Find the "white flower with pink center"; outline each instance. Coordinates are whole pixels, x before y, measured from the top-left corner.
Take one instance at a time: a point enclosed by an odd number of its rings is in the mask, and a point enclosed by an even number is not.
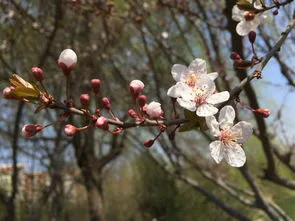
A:
[[[228,100],[230,96],[228,91],[218,93],[214,93],[216,88],[214,82],[208,77],[203,77],[198,80],[193,88],[189,87],[187,84],[180,82],[177,83],[179,94],[177,101],[179,105],[186,109],[192,111],[196,111],[197,116],[204,117],[211,116],[217,113],[218,109],[213,105],[224,102]]]
[[[218,74],[219,73],[215,72],[208,74],[207,73],[206,63],[205,60],[197,58],[198,59],[193,60],[187,68],[185,65],[177,64],[173,65],[172,70],[171,68],[171,73],[173,77],[176,82],[181,82],[187,84],[188,86],[193,88],[198,80],[204,76],[210,77],[209,78],[214,81],[218,76]],[[181,90],[178,86],[180,85],[176,84],[170,88],[169,89],[167,93],[168,96],[176,98],[179,97]]]
[[[256,13],[256,12],[240,10],[237,5],[235,5],[232,10],[232,19],[238,22],[239,22],[236,27],[236,30],[239,35],[243,36],[247,35],[250,31],[255,31],[259,25],[261,23],[265,21],[266,20],[270,19],[270,15],[268,12],[264,12]],[[255,1],[254,6],[257,9],[262,9],[262,5],[259,1]]]
[[[241,121],[234,125],[233,124],[235,117],[235,111],[232,106],[227,105],[221,109],[219,114],[218,123],[214,116],[206,117],[206,122],[211,134],[219,140],[211,142],[209,146],[212,158],[218,163],[224,158],[227,163],[231,166],[236,167],[240,167],[244,165],[246,161],[246,156],[244,151],[241,145],[252,135],[253,131],[251,124],[245,121]]]

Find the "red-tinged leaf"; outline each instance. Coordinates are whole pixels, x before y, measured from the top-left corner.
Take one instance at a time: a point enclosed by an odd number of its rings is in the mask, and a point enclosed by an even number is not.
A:
[[[12,74],[12,76],[9,80],[13,86],[14,85],[16,87],[22,87],[34,89],[33,85],[26,81],[22,78],[16,74]]]
[[[18,98],[24,98],[29,100],[34,99],[39,99],[40,93],[40,92],[36,90],[31,88],[21,87],[16,87],[12,92],[13,95]]]

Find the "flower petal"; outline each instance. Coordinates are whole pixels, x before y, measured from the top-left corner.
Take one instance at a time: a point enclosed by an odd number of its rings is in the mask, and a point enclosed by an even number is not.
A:
[[[209,78],[213,81],[217,78],[219,74],[216,72],[211,72],[213,73],[209,73],[207,74]]]
[[[204,95],[204,97],[208,97],[209,95],[213,94],[216,89],[216,87],[214,81],[210,79],[211,78],[207,75],[209,74],[201,74],[203,75],[199,75],[202,76],[197,80],[195,85],[195,89],[199,88],[206,91],[206,95]]]
[[[254,3],[254,7],[257,9],[263,9],[263,7],[260,1],[255,1]]]
[[[232,10],[232,19],[236,21],[240,21],[244,19],[244,12],[237,7],[237,5],[235,5]]]
[[[219,127],[222,129],[227,129],[232,127],[235,117],[235,111],[233,107],[229,105],[225,106],[220,110],[218,121],[219,123]]]
[[[176,82],[180,81],[181,76],[183,73],[187,71],[187,67],[185,65],[179,64],[175,64],[172,66],[171,73],[175,81],[178,81]]]
[[[227,91],[222,91],[224,92],[217,93],[210,96],[206,99],[207,102],[211,104],[216,104],[224,102],[228,100],[230,96],[229,92]]]
[[[206,74],[207,70],[206,68],[206,64],[205,60],[198,58],[197,58],[191,62],[188,68],[191,72],[192,71],[196,72],[196,74]]]
[[[246,160],[246,156],[244,151],[240,145],[235,142],[229,142],[225,149],[224,150],[224,158],[230,166],[237,167],[241,167],[245,164]]]
[[[206,122],[207,125],[209,129],[211,134],[216,137],[219,136],[220,132],[219,128],[219,124],[214,116],[210,116],[205,118]]]
[[[212,158],[214,159],[216,163],[220,163],[224,156],[224,148],[223,144],[219,141],[214,141],[210,143],[209,147]]]
[[[260,20],[260,22],[264,22],[270,24],[271,24],[271,23],[273,20],[274,16],[271,16],[273,15],[267,12],[263,12],[263,13],[256,15],[259,16]]]
[[[256,16],[252,21],[242,21],[237,24],[236,29],[237,33],[242,36],[248,35],[247,34],[251,31],[255,31],[260,23],[260,18]]]
[[[239,143],[243,143],[247,140],[248,140],[250,136],[251,136],[253,132],[252,125],[249,123],[245,121],[241,121],[239,122],[231,128],[233,134],[239,137],[237,141]]]
[[[179,97],[178,99],[177,97],[177,103],[178,101],[179,105],[186,109],[191,111],[195,111],[196,110],[196,106],[195,102],[189,100],[185,100],[185,99]]]
[[[210,104],[203,104],[198,107],[197,108],[196,114],[201,117],[206,117],[214,115],[218,112],[218,109],[212,105]]]
[[[168,89],[167,94],[169,96],[173,98],[176,98],[180,96],[180,95],[177,85],[174,85]]]
[[[182,82],[177,82],[177,83],[168,89],[167,94],[169,96],[175,98],[180,97],[184,94],[187,93],[191,93],[191,89],[186,84]]]

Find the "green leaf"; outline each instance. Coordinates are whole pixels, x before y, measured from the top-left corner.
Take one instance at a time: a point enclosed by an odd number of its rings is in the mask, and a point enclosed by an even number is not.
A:
[[[189,121],[198,121],[198,115],[197,117],[196,112],[193,112],[188,110],[184,110],[184,115],[186,120]]]
[[[208,128],[205,118],[200,118],[199,125],[200,123],[200,129],[201,131],[205,131],[209,129]]]
[[[239,0],[236,4],[239,9],[242,10],[247,11],[256,12],[257,10],[251,3],[246,0]]]
[[[182,125],[179,129],[179,132],[184,132],[199,128],[202,131],[206,131],[208,128],[206,122],[205,117],[200,117],[196,115],[196,112],[192,112],[187,110],[184,110],[184,115],[187,122]]]
[[[39,99],[40,93],[40,92],[36,90],[31,88],[21,87],[16,87],[12,92],[12,94],[18,98],[35,99]]]
[[[190,121],[185,123],[179,128],[179,130],[177,131],[181,132],[192,131],[190,130],[197,129],[199,126],[200,125],[196,122]]]

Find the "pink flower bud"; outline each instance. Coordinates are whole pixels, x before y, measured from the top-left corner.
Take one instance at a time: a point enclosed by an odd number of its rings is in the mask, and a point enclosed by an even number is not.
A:
[[[132,82],[131,80],[129,87],[130,91],[133,96],[137,97],[141,91],[142,91],[144,87],[144,83],[142,81],[138,80],[133,80]]]
[[[137,118],[138,116],[134,110],[133,109],[129,109],[128,111],[128,115],[133,118]]]
[[[104,117],[99,117],[97,120],[95,126],[107,131],[108,129],[109,131],[108,119]]]
[[[21,132],[22,132],[22,137],[23,135],[26,139],[27,138],[34,136],[37,133],[43,129],[44,129],[44,127],[40,125],[32,124],[27,124],[25,125],[24,125]]]
[[[77,56],[75,52],[73,50],[69,49],[66,49],[62,51],[58,59],[58,65],[62,68],[65,75],[69,75],[71,71],[75,66],[77,62]]]
[[[89,94],[81,94],[80,97],[80,101],[84,109],[87,109],[89,106],[90,102],[90,98]]]
[[[232,52],[230,56],[231,59],[234,60],[240,60],[241,58],[239,54],[235,52]]]
[[[154,139],[150,139],[148,140],[147,140],[144,142],[144,146],[148,148],[152,146],[154,143]]]
[[[161,109],[161,104],[157,102],[153,102],[155,101],[152,102],[146,106],[146,112],[149,116],[150,118],[155,119],[162,118],[163,112],[162,107]]]
[[[146,103],[147,97],[144,95],[140,95],[138,98],[138,102],[141,107],[143,107]]]
[[[3,97],[6,99],[17,99],[12,93],[12,92],[15,88],[13,86],[9,86],[5,88],[4,87],[3,93]]]
[[[258,108],[258,109],[252,111],[254,112],[265,118],[268,118],[269,117],[271,113],[269,109],[262,108]]]
[[[32,67],[31,72],[32,70],[33,76],[36,80],[37,81],[41,82],[42,81],[44,80],[44,74],[42,69],[38,67]]]
[[[98,79],[92,79],[91,82],[91,87],[94,93],[97,94],[98,94],[100,89],[101,83],[102,82]]]
[[[277,9],[272,12],[274,16],[278,15],[279,11]]]
[[[108,110],[112,109],[111,108],[110,102],[108,98],[107,97],[103,97],[105,98],[102,98],[102,102],[104,107]]]
[[[253,44],[255,42],[256,38],[256,32],[255,31],[251,31],[248,33],[248,37],[251,44]]]
[[[77,128],[74,126],[70,124],[66,124],[68,125],[65,125],[64,131],[67,136],[72,136],[77,132]]]

